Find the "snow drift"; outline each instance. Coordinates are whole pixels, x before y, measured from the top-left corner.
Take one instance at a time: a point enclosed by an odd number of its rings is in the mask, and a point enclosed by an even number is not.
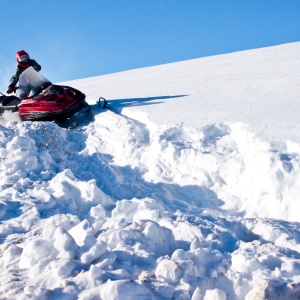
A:
[[[0,128],[0,240],[0,296],[6,299],[208,299],[299,299],[300,295],[300,218],[297,211],[300,191],[300,137],[298,129],[298,114],[300,90],[300,66],[298,58],[300,43],[279,46],[212,57],[74,81],[67,84],[83,91],[92,106],[100,95],[109,99],[110,110],[100,110],[93,106],[93,113],[74,130],[66,130],[53,123],[10,121]]]

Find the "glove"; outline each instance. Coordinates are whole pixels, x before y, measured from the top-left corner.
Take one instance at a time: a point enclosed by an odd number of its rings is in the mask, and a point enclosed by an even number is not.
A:
[[[36,70],[38,73],[41,69],[41,66],[40,65],[37,65],[33,66],[34,70]]]
[[[9,94],[13,92],[15,92],[15,86],[9,86],[7,92],[7,94]]]

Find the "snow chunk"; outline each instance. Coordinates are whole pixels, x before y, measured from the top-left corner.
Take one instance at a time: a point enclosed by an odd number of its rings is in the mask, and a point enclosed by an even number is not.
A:
[[[57,253],[54,248],[52,243],[49,241],[45,239],[36,239],[27,243],[27,244],[24,248],[20,259],[19,266],[22,268],[31,268],[41,260],[50,256],[55,257],[56,257]]]
[[[138,244],[143,242],[144,238],[142,233],[136,230],[125,228],[127,229],[112,229],[108,230],[105,232],[100,234],[98,238],[105,242],[108,246],[108,250],[122,249],[123,247],[127,248],[128,247],[133,247]]]
[[[295,299],[295,300],[300,298],[300,284],[294,284],[288,285],[283,281],[279,279],[271,279],[269,280],[264,280],[255,285],[255,287],[246,295],[245,300],[255,300],[274,299],[278,299],[282,300],[289,299]]]
[[[174,250],[176,246],[175,239],[172,230],[165,227],[161,226],[157,223],[153,221],[147,220],[141,220],[138,228],[141,229],[145,237],[147,248],[150,253],[154,253],[161,256],[164,255],[170,255]]]
[[[88,233],[89,227],[89,223],[86,219],[84,220],[72,228],[68,231],[71,236],[73,237],[76,242],[78,246],[83,246],[85,240]]]
[[[118,217],[118,219],[124,219],[127,223],[131,223],[133,219],[134,214],[137,212],[138,208],[138,202],[129,200],[121,200],[116,203],[116,207],[112,210],[112,217],[114,218]]]
[[[47,289],[43,287],[39,286],[26,286],[24,289],[25,294],[26,296],[20,298],[23,299],[37,299],[35,300],[42,299],[46,299],[45,295],[47,291]]]
[[[282,263],[281,270],[285,275],[286,277],[290,277],[299,275],[300,273],[300,261],[298,260],[292,260]]]
[[[54,241],[54,246],[58,251],[58,257],[61,258],[71,258],[73,259],[78,258],[79,254],[79,249],[75,241],[71,235],[65,230],[64,229],[59,227],[56,230],[53,237]]]
[[[235,251],[232,255],[232,264],[231,268],[234,270],[238,272],[245,273],[253,272],[257,270],[258,269],[263,269],[265,268],[256,257],[253,256],[253,253],[247,253],[246,251],[242,251],[238,250],[239,251]]]
[[[10,245],[8,249],[5,250],[2,257],[0,257],[0,267],[9,265],[17,260],[18,258],[22,253],[22,248],[19,247],[15,245]]]
[[[8,174],[12,174],[16,172],[21,169],[26,172],[36,171],[40,170],[36,153],[37,149],[35,145],[35,141],[32,139],[19,136],[15,136],[7,145],[8,154],[7,158],[6,167]]]
[[[90,209],[90,215],[96,220],[101,220],[105,218],[105,211],[101,204],[100,204],[96,206],[95,206]]]
[[[168,259],[163,259],[158,265],[155,272],[156,277],[160,280],[172,284],[174,284],[178,282],[182,274],[180,269],[176,263],[172,260]]]
[[[203,299],[204,300],[226,300],[226,294],[223,290],[215,289],[213,290],[207,290]]]
[[[128,300],[136,299],[143,300],[154,300],[154,297],[152,293],[145,287],[144,286],[132,281],[124,280],[119,280],[115,281],[109,281],[106,283],[101,291],[101,298],[107,300],[113,300],[117,299]]]
[[[54,261],[52,261],[49,265],[49,267],[55,275],[56,276],[60,278],[67,277],[71,275],[76,266],[75,262],[73,260],[66,258],[65,259],[61,259]]]
[[[100,203],[105,207],[113,204],[114,202],[105,194],[97,187],[96,180],[91,180],[86,182],[76,179],[72,171],[67,169],[60,173],[55,176],[50,182],[48,189],[57,200],[61,204],[69,209],[74,212],[78,212],[87,213],[91,207],[99,204]]]
[[[106,251],[107,247],[107,244],[104,242],[100,240],[96,241],[92,241],[92,244],[88,245],[86,244],[88,244],[91,237],[89,236],[87,236],[84,242],[84,246],[81,248],[89,248],[88,251],[87,251],[81,255],[81,261],[85,264],[90,264],[94,261],[101,257]]]
[[[192,296],[191,300],[202,300],[203,298],[201,291],[199,288],[200,287],[197,287],[194,292]]]

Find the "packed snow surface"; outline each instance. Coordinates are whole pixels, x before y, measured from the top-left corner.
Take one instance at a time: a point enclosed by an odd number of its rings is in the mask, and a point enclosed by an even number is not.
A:
[[[137,299],[248,300],[271,299],[300,299],[300,216],[299,212],[300,182],[300,43],[240,52],[90,78],[64,83],[83,91],[92,107],[92,113],[79,113],[77,127],[71,131],[49,122],[20,122],[9,112],[3,115],[5,122],[0,127],[0,299]],[[96,102],[100,95],[108,99],[109,109],[98,108]]]

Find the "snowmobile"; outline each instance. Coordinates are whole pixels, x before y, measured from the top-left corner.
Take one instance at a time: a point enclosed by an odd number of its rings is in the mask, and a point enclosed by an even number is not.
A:
[[[8,110],[18,113],[22,121],[54,121],[60,123],[64,123],[75,114],[84,108],[88,111],[91,109],[85,98],[85,94],[74,88],[67,86],[62,86],[53,84],[47,79],[37,72],[32,67],[28,67],[20,76],[19,81],[19,86],[17,89],[16,96],[7,96],[1,93],[0,99],[1,107],[0,105],[1,112]],[[104,98],[100,97],[99,100],[99,108],[101,99],[104,101],[104,108],[108,102]]]

